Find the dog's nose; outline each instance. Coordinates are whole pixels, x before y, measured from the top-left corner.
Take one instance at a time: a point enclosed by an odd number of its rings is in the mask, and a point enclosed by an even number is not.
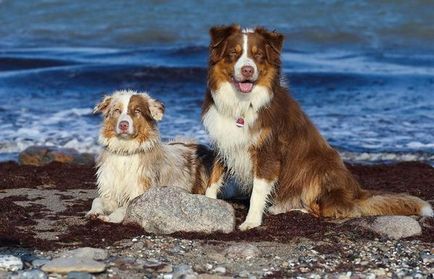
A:
[[[253,76],[254,72],[254,68],[251,66],[244,66],[241,69],[241,71],[242,75],[246,78],[251,78]]]
[[[121,121],[119,124],[119,129],[124,132],[125,131],[127,131],[129,127],[129,123],[126,121]]]

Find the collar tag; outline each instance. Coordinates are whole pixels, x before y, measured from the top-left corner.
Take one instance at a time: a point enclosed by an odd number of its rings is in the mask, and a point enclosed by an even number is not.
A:
[[[242,128],[240,127],[244,127],[245,123],[244,118],[241,118],[241,117],[237,119],[236,122],[236,126]]]

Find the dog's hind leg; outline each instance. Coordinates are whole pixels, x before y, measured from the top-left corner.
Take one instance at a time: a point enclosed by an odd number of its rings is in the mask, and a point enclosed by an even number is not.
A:
[[[205,193],[206,197],[212,198],[216,199],[221,187],[222,187],[224,180],[224,175],[225,171],[223,166],[218,159],[216,159],[213,164],[211,175],[209,179],[208,186]]]

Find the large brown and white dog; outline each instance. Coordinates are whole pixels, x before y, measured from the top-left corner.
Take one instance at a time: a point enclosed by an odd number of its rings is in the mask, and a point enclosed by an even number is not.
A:
[[[97,182],[99,197],[93,201],[91,210],[87,213],[87,217],[103,219],[103,221],[119,223],[124,219],[126,207],[131,200],[142,194],[149,188],[155,186],[179,186],[192,193],[204,193],[208,182],[210,169],[213,159],[212,153],[204,146],[196,144],[190,141],[174,141],[167,143],[161,143],[156,121],[163,119],[164,107],[162,103],[152,98],[147,93],[138,93],[134,91],[117,91],[110,96],[106,96],[94,109],[94,113],[103,113],[104,117],[103,127],[100,132],[99,141],[103,148],[97,163]]]
[[[251,190],[250,206],[246,220],[240,225],[240,230],[247,230],[261,225],[263,212],[269,197],[272,205],[268,210],[271,214],[285,213],[293,209],[306,210],[318,216],[339,218],[372,215],[400,214],[405,215],[425,215],[432,216],[432,208],[428,203],[416,197],[404,194],[376,193],[362,189],[346,167],[338,154],[326,141],[290,95],[287,88],[281,85],[281,65],[280,54],[283,43],[283,35],[260,28],[252,30],[242,29],[236,25],[210,28],[211,39],[209,61],[208,88],[203,106],[202,117],[203,123],[219,155],[214,163],[206,195],[215,199],[227,174],[233,175],[246,190]]]

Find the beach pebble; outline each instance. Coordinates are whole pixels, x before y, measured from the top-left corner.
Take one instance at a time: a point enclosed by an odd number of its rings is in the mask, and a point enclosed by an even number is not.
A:
[[[104,260],[108,258],[108,253],[105,249],[87,247],[83,247],[77,249],[66,251],[61,254],[60,257],[69,258],[87,258],[97,260]]]
[[[14,272],[7,277],[9,279],[47,279],[48,277],[46,273],[38,269],[34,269],[30,270],[18,271]]]
[[[226,268],[222,266],[220,266],[216,267],[213,271],[216,273],[218,273],[222,274],[226,273]]]
[[[381,216],[376,218],[373,222],[362,221],[361,225],[379,234],[384,235],[392,239],[399,239],[419,235],[423,232],[420,225],[417,221],[410,217],[406,216]]]
[[[38,268],[48,263],[51,260],[45,259],[35,259],[37,260],[33,260],[31,264],[32,264],[33,267]]]
[[[136,223],[142,226],[145,231],[158,234],[168,234],[180,231],[189,232],[202,232],[209,233],[219,231],[226,233],[233,232],[235,225],[235,219],[234,210],[231,205],[222,200],[208,198],[203,195],[193,195],[177,187],[153,187],[142,195],[132,201],[128,207],[124,223]]]
[[[17,257],[10,255],[0,255],[0,270],[3,271],[15,271],[23,269],[23,263],[21,259]]]
[[[69,272],[67,275],[66,279],[91,279],[95,277],[89,273],[85,272]]]
[[[68,273],[74,271],[82,272],[97,273],[102,272],[106,269],[106,265],[104,263],[98,262],[92,259],[88,258],[55,258],[48,263],[44,265],[41,269],[46,272],[60,273],[63,274]]]
[[[19,164],[24,165],[43,166],[49,164],[53,162],[65,163],[90,166],[94,164],[95,160],[93,154],[85,153],[80,153],[76,150],[71,148],[62,148],[51,146],[31,146],[22,151],[19,155]]]
[[[253,258],[258,256],[262,253],[261,252],[255,245],[247,243],[239,243],[241,244],[236,244],[229,247],[225,249],[225,253],[227,257],[232,258],[243,258],[248,259]]]
[[[175,279],[181,279],[179,278],[188,279],[193,279],[198,278],[198,274],[193,271],[192,267],[188,265],[182,264],[183,265],[178,265],[174,267],[174,272],[172,278]]]

